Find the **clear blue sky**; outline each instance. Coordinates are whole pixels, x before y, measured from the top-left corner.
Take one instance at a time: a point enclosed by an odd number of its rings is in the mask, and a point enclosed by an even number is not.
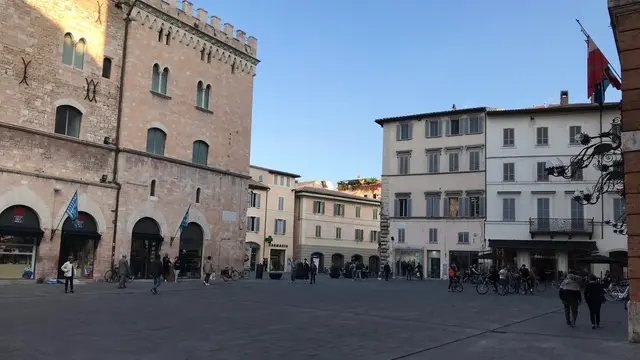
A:
[[[579,19],[618,72],[619,65],[605,0],[540,0],[534,1],[476,0],[267,0],[194,0],[194,9],[202,7],[258,39],[258,56],[261,61],[255,77],[251,164],[297,173],[308,179],[340,180],[354,178],[358,173],[365,177],[381,176],[382,130],[373,120],[377,118],[449,109],[454,103],[459,107],[487,106],[512,108],[558,102],[560,90],[569,90],[571,102],[586,102],[586,45],[575,19]],[[611,88],[607,93],[607,101],[618,101],[621,93]]]

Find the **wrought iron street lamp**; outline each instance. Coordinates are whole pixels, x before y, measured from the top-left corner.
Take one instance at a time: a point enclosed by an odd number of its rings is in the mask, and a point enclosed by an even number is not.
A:
[[[578,190],[574,193],[573,200],[584,205],[592,205],[597,203],[605,193],[613,193],[624,197],[624,166],[621,148],[622,144],[621,137],[621,119],[617,117],[612,121],[610,130],[601,133],[595,136],[591,136],[585,133],[576,135],[576,141],[584,146],[579,153],[571,158],[569,165],[560,164],[556,165],[550,164],[544,169],[548,175],[568,179],[575,179],[579,177],[584,169],[592,166],[601,173],[594,187],[583,190]],[[624,214],[614,221],[606,221],[605,224],[612,226],[615,233],[626,234],[626,215]]]

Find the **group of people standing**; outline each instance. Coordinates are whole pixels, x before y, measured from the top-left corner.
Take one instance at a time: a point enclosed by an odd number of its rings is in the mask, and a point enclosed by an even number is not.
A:
[[[305,282],[310,282],[310,284],[316,284],[316,277],[318,272],[318,268],[315,262],[309,263],[307,259],[305,258],[302,263],[303,279],[304,277]],[[288,262],[291,275],[289,283],[295,283],[297,276],[298,263],[295,258],[291,258]]]
[[[171,277],[173,276],[173,282],[178,282],[179,276],[182,270],[186,270],[187,259],[186,258],[186,253],[184,250],[180,256],[176,256],[172,263],[167,253],[161,260],[159,255],[157,255],[150,268],[150,274],[153,278],[153,286],[150,291],[154,294],[158,294],[158,288],[163,280],[166,282],[171,281]],[[207,256],[202,268],[205,275],[203,282],[205,286],[209,286],[212,276],[215,281],[215,275],[213,262],[211,256]]]

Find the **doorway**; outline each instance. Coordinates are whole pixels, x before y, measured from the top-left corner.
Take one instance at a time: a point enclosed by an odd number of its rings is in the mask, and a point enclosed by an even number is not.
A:
[[[101,236],[97,231],[97,224],[94,218],[90,214],[83,212],[79,212],[75,223],[68,216],[63,223],[58,263],[58,278],[63,278],[64,274],[60,269],[62,265],[66,262],[69,256],[73,257],[76,266],[74,274],[76,278],[92,279],[94,270],[95,253]]]
[[[255,271],[256,266],[257,262],[257,257],[259,253],[260,247],[260,245],[254,242],[246,242],[245,245],[245,249],[247,254],[248,260],[248,264],[250,271]]]
[[[186,278],[193,279],[197,279],[201,278],[201,272],[203,245],[203,231],[200,225],[191,221],[185,230],[181,232],[180,239],[180,248],[181,270],[180,274]]]
[[[318,266],[318,272],[324,272],[324,266],[325,268],[324,261],[324,257],[323,253],[317,252],[315,252],[310,255],[310,256],[313,262],[314,257],[318,259],[318,263],[317,268]]]
[[[41,228],[38,214],[31,208],[21,205],[15,205],[4,210],[0,215],[0,278],[5,279],[33,279],[35,276],[36,252],[43,235]]]
[[[135,224],[132,232],[130,265],[133,275],[138,278],[142,278],[146,279],[150,278],[149,270],[151,261],[155,258],[155,256],[160,254],[163,240],[158,223],[152,218],[146,217],[139,220]]]
[[[427,259],[428,265],[427,276],[428,278],[437,279],[441,278],[441,258],[440,260],[441,255],[440,251],[436,250],[427,251]]]

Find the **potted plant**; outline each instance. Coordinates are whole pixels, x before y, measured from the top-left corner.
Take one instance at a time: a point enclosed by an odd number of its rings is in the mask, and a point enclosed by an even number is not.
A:
[[[336,279],[340,277],[341,271],[340,267],[338,265],[334,264],[332,265],[331,265],[329,273],[330,278]]]
[[[271,268],[269,272],[269,277],[272,279],[276,280],[281,279],[284,271],[283,265],[281,263],[279,259],[273,259],[271,262]]]

